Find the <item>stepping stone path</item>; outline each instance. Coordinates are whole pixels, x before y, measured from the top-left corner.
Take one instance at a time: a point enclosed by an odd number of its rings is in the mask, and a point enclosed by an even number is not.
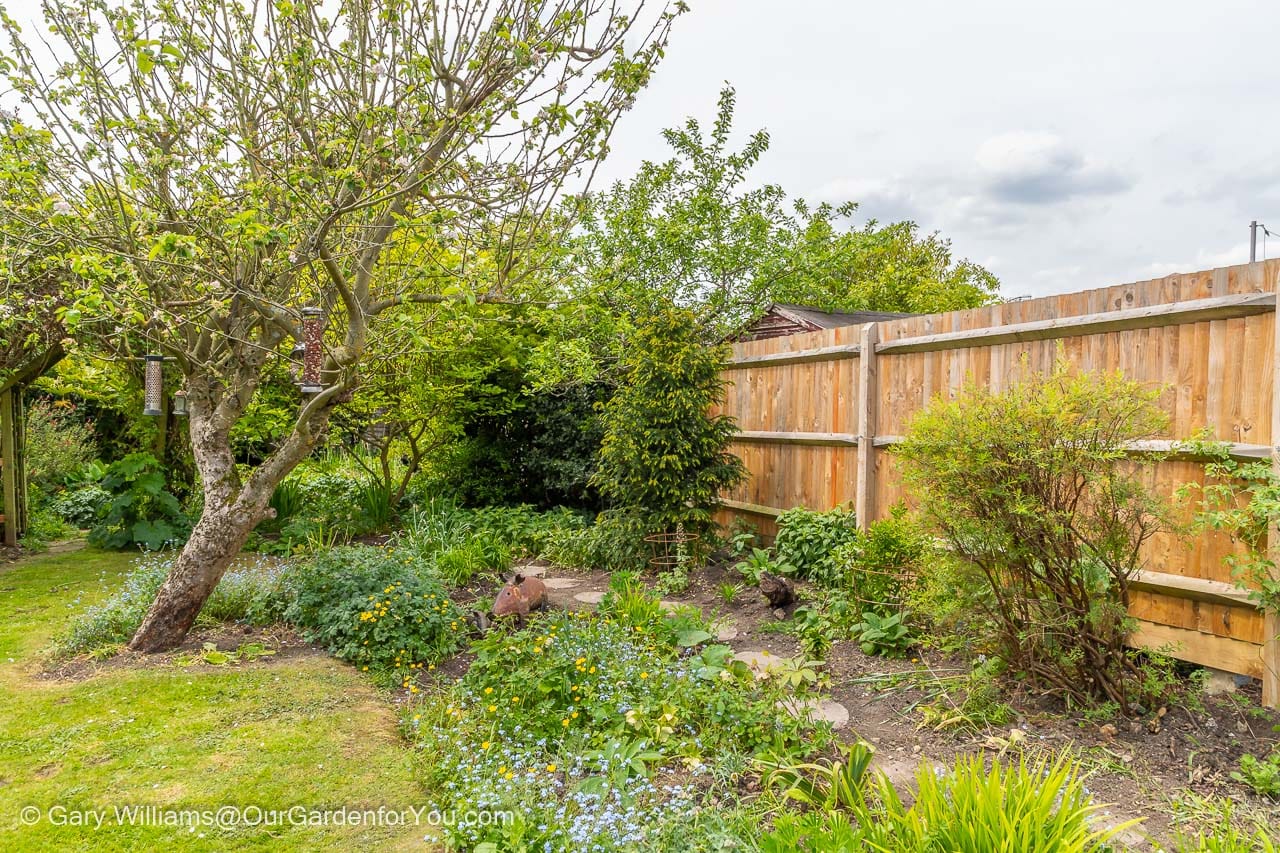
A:
[[[580,581],[569,578],[545,578],[544,583],[548,589],[555,589],[555,590],[575,588],[580,585]]]
[[[751,650],[737,652],[732,659],[744,662],[757,674],[757,678],[766,678],[770,673],[781,669],[784,663],[784,659],[765,650]]]
[[[587,591],[575,595],[574,600],[587,604],[594,605],[598,605],[603,599],[606,594],[602,591]]]
[[[727,620],[726,621],[714,623],[712,627],[715,632],[717,641],[726,642],[734,639],[739,635],[739,630],[734,622]]]
[[[805,697],[782,701],[778,704],[794,716],[808,716],[815,720],[827,721],[835,728],[842,728],[848,725],[850,717],[848,709],[843,705],[831,699],[821,699],[817,697]]]

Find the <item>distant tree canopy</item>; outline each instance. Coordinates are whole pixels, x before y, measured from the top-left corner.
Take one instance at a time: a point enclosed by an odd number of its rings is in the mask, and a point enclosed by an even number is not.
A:
[[[811,206],[800,200],[788,201],[785,191],[775,183],[747,189],[749,173],[769,147],[768,133],[758,130],[738,152],[729,149],[735,101],[734,91],[727,87],[720,95],[718,111],[708,138],[697,119],[689,119],[682,128],[663,131],[675,155],[664,163],[645,162],[631,181],[621,182],[583,201],[583,224],[574,246],[576,277],[602,304],[633,317],[652,314],[673,303],[694,311],[708,336],[715,337],[741,325],[773,301],[799,303],[823,309],[934,312],[986,305],[997,300],[998,281],[990,272],[967,260],[954,261],[949,241],[935,234],[921,235],[917,224],[907,221],[883,225],[873,220],[858,230],[844,224],[856,210],[856,204]]]

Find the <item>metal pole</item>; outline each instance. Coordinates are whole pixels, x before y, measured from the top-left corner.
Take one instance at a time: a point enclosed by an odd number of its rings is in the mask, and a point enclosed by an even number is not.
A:
[[[1258,223],[1256,220],[1251,222],[1250,227],[1250,263],[1255,263],[1257,254],[1257,235]]]

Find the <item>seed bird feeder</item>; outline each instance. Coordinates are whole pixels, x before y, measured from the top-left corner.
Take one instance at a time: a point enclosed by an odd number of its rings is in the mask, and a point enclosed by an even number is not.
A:
[[[163,365],[164,357],[160,355],[147,355],[144,359],[145,363],[144,384],[144,406],[143,415],[148,416],[160,416],[164,415],[163,406]]]
[[[321,381],[321,371],[323,359],[323,312],[319,307],[309,306],[302,309],[303,344],[302,359],[302,372],[300,384],[300,390],[303,395],[319,394],[323,389]]]

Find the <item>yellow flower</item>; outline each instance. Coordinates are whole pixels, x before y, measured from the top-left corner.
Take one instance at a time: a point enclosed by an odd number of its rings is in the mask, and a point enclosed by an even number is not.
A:
[[[494,688],[490,687],[486,687],[483,692],[487,695],[492,693]]]
[[[492,713],[496,712],[498,706],[494,705],[490,705],[488,706],[488,710],[491,714]]]
[[[579,716],[579,712],[574,711],[571,715],[571,717],[575,719]]]
[[[554,773],[558,767],[554,763],[547,765],[547,771]]]
[[[585,663],[587,658],[583,657],[579,657],[575,662],[579,666]]]
[[[562,720],[562,726],[564,727],[568,727],[569,725],[569,720],[570,719],[566,718]]]
[[[419,692],[419,688],[415,685],[410,688],[410,693],[415,693]]]
[[[492,745],[490,741],[486,741],[481,744],[482,750],[488,750]]]
[[[647,679],[650,675],[646,672],[642,672],[640,675],[641,680],[642,679]]]
[[[510,700],[512,704],[516,704],[520,702],[520,697],[516,696],[515,697],[511,697],[511,700]]]

